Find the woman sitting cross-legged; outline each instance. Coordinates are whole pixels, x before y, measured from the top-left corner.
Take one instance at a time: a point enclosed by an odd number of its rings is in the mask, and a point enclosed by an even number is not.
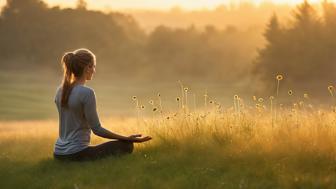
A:
[[[55,144],[54,153],[54,158],[61,160],[72,160],[77,161],[98,159],[103,157],[127,154],[132,153],[133,149],[133,143],[139,143],[151,140],[151,137],[147,136],[143,137],[139,134],[128,136],[119,135],[108,130],[102,127],[97,113],[95,93],[93,89],[85,86],[86,80],[91,80],[95,72],[96,62],[95,55],[90,51],[86,49],[80,49],[66,53],[62,58],[61,63],[63,64],[64,76],[63,82],[56,92],[55,101],[59,115],[59,136]],[[90,141],[91,130],[97,135],[101,137],[113,140],[94,146],[89,145]]]

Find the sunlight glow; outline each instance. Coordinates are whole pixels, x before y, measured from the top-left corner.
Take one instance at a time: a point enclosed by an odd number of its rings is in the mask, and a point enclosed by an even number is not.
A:
[[[212,9],[220,5],[237,5],[241,3],[252,3],[256,5],[259,5],[263,3],[272,3],[282,5],[295,5],[303,2],[303,0],[182,0],[123,0],[98,0],[100,1],[94,0],[87,0],[88,5],[92,8],[101,8],[124,9],[169,9],[176,6],[189,10],[196,9],[201,9],[205,8],[208,9]],[[53,5],[57,4],[61,4],[63,6],[74,6],[77,0],[45,0]],[[322,2],[322,0],[309,0],[310,3],[318,3]],[[336,0],[333,0],[334,3]]]
[[[264,3],[273,3],[279,5],[288,5],[293,6],[303,2],[305,0],[112,0],[86,0],[90,9],[151,9],[168,10],[174,7],[179,7],[183,9],[189,10],[200,9],[213,9],[220,5],[236,6],[242,3],[251,3],[257,6]],[[55,5],[59,5],[62,7],[75,7],[77,0],[42,0],[53,6]],[[315,4],[320,3],[324,0],[308,0],[308,2]],[[0,0],[0,6],[4,6],[7,0]],[[328,0],[331,2],[336,2],[336,0]]]

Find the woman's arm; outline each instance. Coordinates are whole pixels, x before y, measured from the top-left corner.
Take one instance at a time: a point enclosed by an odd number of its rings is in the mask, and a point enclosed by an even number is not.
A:
[[[124,141],[135,142],[143,142],[147,141],[151,139],[152,138],[148,136],[144,137],[141,137],[141,134],[132,135],[127,137],[128,136],[123,136],[112,132],[100,126],[98,127],[94,127],[96,128],[92,129],[93,133],[97,135],[98,136],[105,138],[111,139],[115,139]]]
[[[84,100],[84,113],[89,125],[91,128],[94,134],[101,137],[111,139],[115,139],[124,141],[137,142],[143,142],[147,141],[151,139],[151,137],[141,137],[141,135],[134,135],[128,136],[130,137],[120,135],[112,132],[106,129],[101,126],[96,108],[96,101],[95,94],[93,90],[92,91],[91,89]]]
[[[112,132],[104,128],[99,125],[100,126],[92,128],[93,133],[98,136],[109,139],[126,140],[125,141],[129,140],[129,137],[123,136]]]

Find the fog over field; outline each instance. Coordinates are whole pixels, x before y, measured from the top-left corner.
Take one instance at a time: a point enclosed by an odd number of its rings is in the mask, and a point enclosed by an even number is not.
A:
[[[316,105],[329,103],[331,99],[327,87],[334,84],[335,76],[330,70],[335,69],[335,41],[333,35],[335,28],[335,4],[330,1],[314,4],[308,2],[298,5],[264,3],[257,6],[251,3],[217,5],[207,9],[189,9],[177,6],[163,10],[157,9],[117,9],[91,10],[92,2],[79,1],[72,4],[69,9],[66,5],[58,6],[35,0],[20,1],[12,0],[2,10],[0,20],[0,41],[2,77],[1,85],[2,89],[1,96],[7,100],[2,102],[2,119],[11,118],[47,117],[55,115],[46,109],[52,110],[54,105],[52,100],[56,87],[62,82],[62,72],[60,60],[63,53],[82,47],[91,49],[97,55],[97,73],[89,84],[98,91],[98,98],[103,114],[128,114],[132,108],[131,96],[136,95],[143,98],[144,104],[159,92],[167,99],[167,104],[174,107],[174,99],[179,96],[179,79],[195,96],[197,107],[202,107],[205,90],[228,108],[232,106],[232,97],[237,94],[249,101],[253,100],[252,96],[267,98],[276,92],[276,75],[280,74],[284,76],[279,95],[284,97],[284,103],[288,103],[288,90],[294,91],[293,97],[297,102],[307,92]],[[30,98],[20,98],[19,93],[25,89],[16,87],[21,85],[25,87]],[[39,113],[31,113],[29,108],[35,104]],[[34,95],[44,92],[49,95],[39,98]],[[9,104],[16,104],[12,108]]]

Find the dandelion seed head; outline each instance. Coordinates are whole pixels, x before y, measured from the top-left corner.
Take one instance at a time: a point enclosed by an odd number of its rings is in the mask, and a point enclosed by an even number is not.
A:
[[[331,91],[335,88],[332,86],[328,86],[328,90]]]
[[[276,79],[279,81],[283,80],[283,76],[282,75],[278,75],[277,74]]]

